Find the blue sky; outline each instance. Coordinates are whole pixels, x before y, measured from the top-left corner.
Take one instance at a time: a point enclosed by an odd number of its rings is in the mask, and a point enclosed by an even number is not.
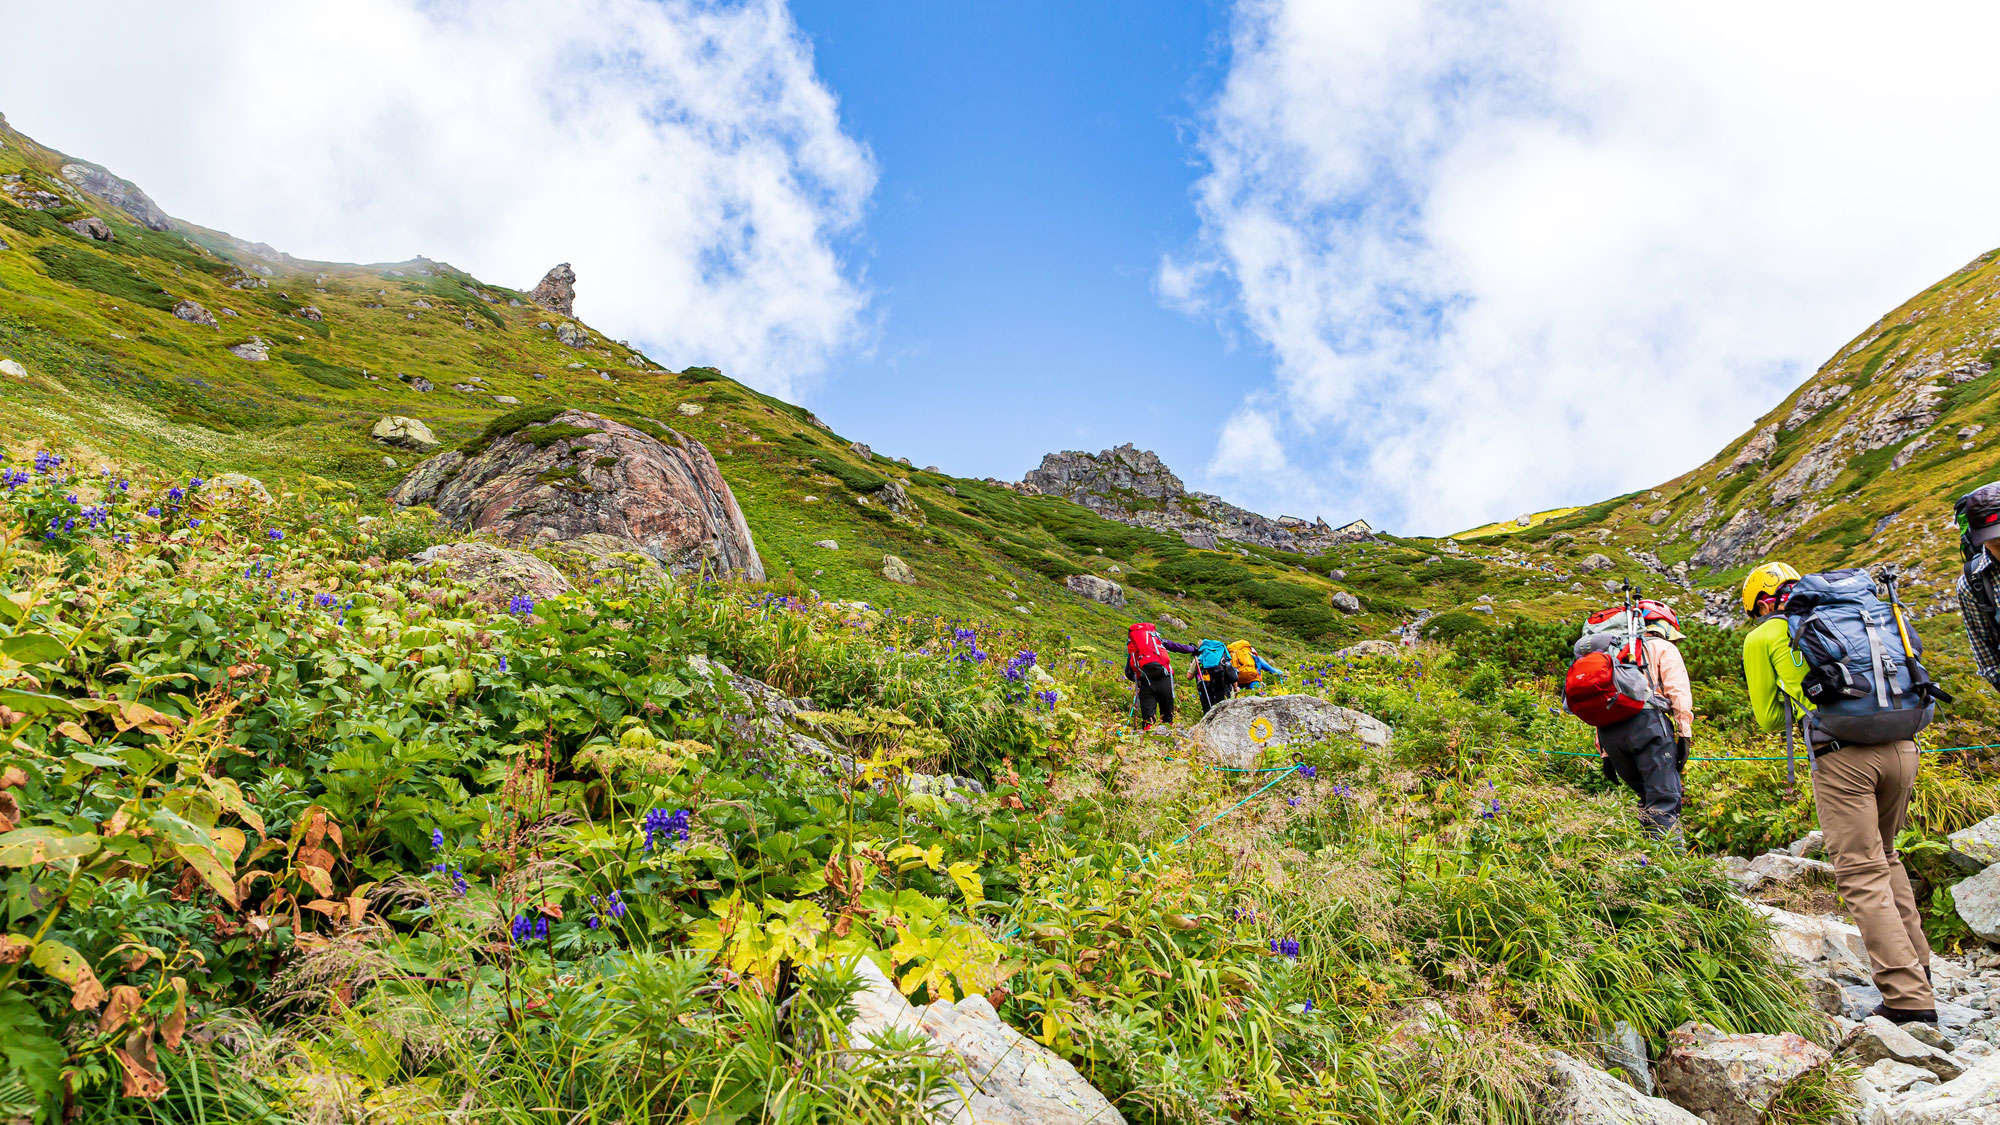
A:
[[[315,259],[372,262],[424,255],[524,289],[559,260],[576,266],[579,316],[676,368],[701,362],[814,408],[852,439],[959,474],[1016,478],[1051,450],[1134,443],[1157,450],[1188,483],[1257,510],[1436,533],[1664,482],[1725,446],[1875,318],[2000,241],[2000,147],[1991,140],[1988,44],[2000,37],[2000,6],[1942,0],[1883,18],[1863,2],[1698,0],[1654,7],[1587,0],[1223,0],[1068,4],[867,0],[354,0],[319,6],[236,0],[75,0],[59,5],[0,2],[15,51],[0,74],[0,109],[24,132],[135,179],[174,215]],[[119,27],[93,44],[92,81],[74,80],[74,27]],[[1642,431],[1607,457],[1603,434]]]
[[[1192,121],[1225,72],[1228,8],[1212,3],[994,3],[915,5],[804,0],[792,12],[813,45],[817,72],[839,98],[842,124],[873,151],[880,173],[875,199],[853,249],[877,298],[879,334],[870,354],[836,361],[809,399],[829,422],[885,451],[966,475],[1017,479],[1051,449],[1101,449],[1127,441],[1155,449],[1193,485],[1200,485],[1219,417],[1234,408],[1245,387],[1267,380],[1269,360],[1254,350],[1230,349],[1213,325],[1165,308],[1154,291],[1160,256],[1193,240],[1199,228],[1189,194],[1199,174],[1187,140]]]

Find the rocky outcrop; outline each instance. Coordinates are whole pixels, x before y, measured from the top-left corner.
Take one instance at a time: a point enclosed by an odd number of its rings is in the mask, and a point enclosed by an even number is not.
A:
[[[172,219],[138,187],[99,166],[80,162],[63,164],[59,171],[62,178],[72,186],[104,200],[148,228],[157,231],[168,231],[172,225]]]
[[[1748,467],[1766,460],[1775,447],[1778,427],[1772,423],[1757,431],[1729,464],[1722,469],[1718,476],[1727,477]]]
[[[176,303],[172,311],[176,318],[192,323],[212,327],[217,325],[216,318],[203,306],[192,300],[184,299]]]
[[[441,564],[450,580],[473,591],[481,601],[492,607],[504,609],[519,595],[538,602],[557,597],[570,591],[570,584],[553,566],[533,555],[480,542],[467,541],[431,547],[413,556],[412,561],[423,564]]]
[[[1113,607],[1122,607],[1127,603],[1124,591],[1118,583],[1092,575],[1081,574],[1067,576],[1065,586],[1073,593],[1088,600]]]
[[[1819,383],[1812,386],[1803,393],[1783,422],[1783,429],[1788,432],[1799,427],[1827,408],[1842,401],[1854,390],[1848,383]]]
[[[1064,1059],[1005,1024],[983,995],[970,995],[954,1003],[938,1000],[921,1008],[912,1007],[870,958],[860,958],[854,969],[863,982],[854,999],[857,1015],[847,1028],[849,1049],[873,1047],[884,1030],[897,1027],[929,1039],[930,1051],[948,1061],[951,1092],[931,1108],[931,1120],[939,1125],[1124,1125],[1123,1115]]]
[[[587,346],[589,341],[587,334],[573,322],[566,321],[555,330],[558,340],[568,347],[577,348]]]
[[[1538,1108],[1537,1121],[1545,1125],[1701,1125],[1702,1119],[1664,1099],[1648,1097],[1611,1075],[1559,1051],[1549,1051],[1543,1058],[1552,1065]]]
[[[566,410],[545,422],[498,438],[470,456],[455,449],[426,461],[389,496],[398,505],[429,504],[455,527],[488,531],[508,542],[538,546],[599,532],[632,542],[676,573],[704,570],[761,581],[765,573],[739,506],[702,443],[661,427],[663,438],[586,411]]]
[[[1658,1066],[1658,1083],[1667,1099],[1699,1116],[1710,1125],[1762,1125],[1770,1102],[1795,1078],[1830,1059],[1829,1051],[1794,1033],[1728,1035],[1707,1024],[1688,1024],[1671,1033],[1671,1044]]]
[[[440,443],[424,422],[414,418],[392,415],[381,418],[371,429],[370,436],[373,440],[392,446],[419,452],[428,452],[436,448]]]
[[[1755,552],[1765,533],[1769,522],[1762,513],[1753,508],[1745,508],[1738,511],[1723,528],[1708,537],[1689,559],[1692,564],[1715,570],[1725,569],[1735,565]]]
[[[1950,834],[1948,838],[1954,852],[1953,861],[1969,869],[1976,869],[2000,863],[2000,816],[1993,816],[1969,827]]]
[[[1308,521],[1287,515],[1272,519],[1238,507],[1209,494],[1190,493],[1155,453],[1126,444],[1094,454],[1074,450],[1047,454],[1038,468],[1029,472],[1016,488],[1026,494],[1056,496],[1081,504],[1105,518],[1180,537],[1191,547],[1215,550],[1218,540],[1232,540],[1287,551],[1316,554],[1336,544],[1367,538],[1373,530],[1362,520],[1335,529],[1320,520]]]
[[[114,242],[114,235],[109,226],[96,216],[86,216],[64,224],[67,228],[80,235],[102,242]]]
[[[567,317],[574,316],[573,308],[576,276],[570,264],[565,262],[549,270],[529,294],[530,299],[541,306]]]
[[[882,560],[881,574],[887,579],[898,584],[912,585],[917,582],[916,574],[909,564],[896,555],[885,555]]]
[[[1281,695],[1277,696],[1239,696],[1211,708],[1195,728],[1205,755],[1217,765],[1235,769],[1253,769],[1267,753],[1279,751],[1294,741],[1303,744],[1330,738],[1352,739],[1372,748],[1387,747],[1393,735],[1390,727],[1366,713],[1338,706],[1314,696]]]
[[[1331,604],[1333,608],[1344,614],[1352,615],[1361,613],[1362,607],[1356,595],[1346,591],[1336,591],[1331,596]]]
[[[1908,1032],[1883,1017],[1871,1015],[1850,1033],[1842,1043],[1838,1052],[1845,1059],[1864,1069],[1884,1059],[1922,1069],[1934,1076],[1937,1081],[1947,1082],[1960,1076],[1966,1070],[1949,1052],[1919,1041]]]
[[[262,338],[254,336],[243,342],[230,346],[227,350],[237,357],[250,362],[264,362],[269,360],[268,346]]]

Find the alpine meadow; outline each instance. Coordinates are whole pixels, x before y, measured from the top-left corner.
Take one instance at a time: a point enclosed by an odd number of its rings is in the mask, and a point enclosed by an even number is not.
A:
[[[576,270],[516,289],[429,259],[366,265],[308,261],[168,216],[138,185],[0,123],[0,1006],[0,1123],[943,1123],[1885,1123],[2000,1122],[2000,709],[1960,621],[1958,496],[2000,477],[2000,250],[1983,254],[1864,328],[1794,392],[1704,465],[1649,489],[1434,538],[1259,514],[1193,490],[1144,448],[1053,452],[1021,482],[916,465],[715,369],[611,340],[575,315]],[[1780,559],[1800,573],[1895,569],[1894,626],[1873,670],[1920,666],[1941,690],[1893,849],[1906,871],[1933,1018],[1904,1020],[1816,786],[1844,753],[1764,730],[1745,655],[1760,565]],[[1672,820],[1648,819],[1565,686],[1593,617],[1621,628],[1607,661],[1673,635],[1693,723]]]

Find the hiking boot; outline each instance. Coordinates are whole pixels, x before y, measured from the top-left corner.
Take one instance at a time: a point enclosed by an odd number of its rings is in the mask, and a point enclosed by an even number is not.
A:
[[[1895,1024],[1917,1023],[1936,1024],[1938,1020],[1936,1009],[1908,1010],[1891,1008],[1884,1003],[1875,1007],[1870,1014],[1876,1016],[1880,1016]]]

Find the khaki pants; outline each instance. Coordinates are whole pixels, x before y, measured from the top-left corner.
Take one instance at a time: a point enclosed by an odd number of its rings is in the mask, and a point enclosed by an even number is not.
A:
[[[1903,1010],[1932,1010],[1936,1003],[1925,972],[1931,956],[1907,874],[1893,846],[1904,823],[1920,757],[1913,741],[1901,741],[1888,744],[1849,746],[1816,757],[1813,784],[1816,807],[1839,890],[1858,927],[1872,963],[1874,981],[1888,1007]]]

